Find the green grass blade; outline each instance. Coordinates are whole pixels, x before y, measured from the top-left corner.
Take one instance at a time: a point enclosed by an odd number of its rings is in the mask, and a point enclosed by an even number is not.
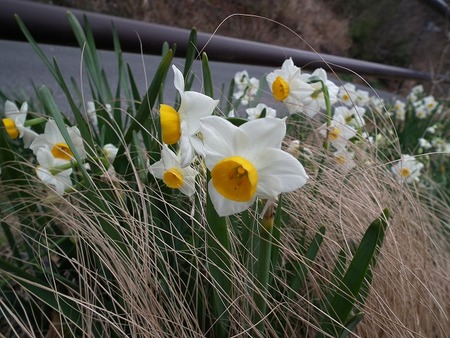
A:
[[[207,54],[203,52],[202,57],[202,63],[203,83],[204,91],[205,95],[209,96],[214,99],[214,95],[212,78],[210,69]]]
[[[215,337],[228,338],[229,322],[229,309],[232,286],[231,275],[232,277],[231,266],[230,245],[227,222],[225,217],[220,217],[217,213],[208,194],[206,209],[206,239],[208,260],[209,264],[208,266],[213,288],[212,310],[214,318],[217,321],[214,327],[216,333]]]
[[[386,208],[380,217],[373,221],[368,228],[361,241],[346,272],[337,287],[337,291],[330,304],[328,315],[323,317],[321,324],[321,328],[327,333],[335,336],[343,330],[343,325],[348,321],[348,317],[354,307],[368,272],[375,262],[375,258],[382,244],[388,223],[389,212]]]
[[[66,318],[71,320],[74,324],[79,325],[81,322],[81,313],[75,301],[71,300],[70,298],[60,294],[56,297],[56,291],[52,290],[51,286],[42,280],[30,274],[0,258],[0,269],[3,274],[8,275],[23,288],[32,295],[55,310],[61,312]]]
[[[124,138],[124,144],[120,145],[118,153],[114,162],[114,166],[119,174],[125,175],[130,170],[127,159],[125,156],[125,145],[128,146],[132,140],[133,132],[139,132],[143,125],[146,125],[146,121],[153,120],[152,111],[154,105],[158,97],[160,88],[163,82],[163,80],[169,68],[172,61],[173,55],[171,50],[169,50],[162,60],[157,70],[150,86],[136,114],[135,118],[126,132]],[[154,136],[156,136],[155,130],[147,130],[146,132]]]
[[[319,229],[312,240],[304,256],[304,260],[294,262],[293,270],[295,274],[294,277],[290,283],[290,289],[289,294],[291,299],[295,298],[296,293],[304,286],[309,269],[309,265],[314,262],[321,245],[323,241],[326,228],[323,226],[319,228]]]
[[[197,55],[197,33],[195,28],[194,27],[191,31],[187,46],[186,52],[185,63],[183,72],[183,76],[185,80],[185,91],[187,91],[191,89],[192,81],[190,81],[191,77],[192,66],[195,59]]]
[[[84,17],[85,31],[81,26],[78,20],[75,15],[68,11],[67,16],[73,32],[80,47],[83,51],[84,60],[86,65],[87,70],[91,80],[93,81],[94,87],[97,93],[97,99],[101,102],[105,102],[103,83],[101,73],[101,69],[99,65],[98,56],[96,51],[95,44],[92,31],[86,17]]]

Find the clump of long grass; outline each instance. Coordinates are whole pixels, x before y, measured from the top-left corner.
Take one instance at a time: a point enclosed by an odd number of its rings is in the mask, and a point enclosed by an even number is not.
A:
[[[348,296],[349,290],[340,289],[340,281],[369,225],[386,207],[390,212],[384,242],[365,277],[363,291],[356,296],[352,313],[360,322],[348,327],[348,333],[359,337],[420,337],[445,336],[449,326],[450,303],[448,234],[443,226],[448,209],[447,202],[427,193],[420,185],[410,186],[396,182],[378,145],[351,146],[355,154],[355,167],[345,172],[324,150],[319,121],[299,119],[289,122],[290,138],[304,137],[297,155],[311,178],[301,190],[283,195],[278,202],[280,218],[277,222],[278,238],[274,234],[273,250],[280,255],[272,255],[268,289],[264,291],[256,277],[258,266],[258,248],[264,244],[260,237],[248,235],[258,232],[263,205],[258,204],[240,215],[227,218],[224,223],[229,231],[229,247],[219,241],[218,246],[223,254],[215,256],[209,251],[214,230],[207,206],[206,169],[201,164],[194,197],[184,198],[154,179],[148,172],[147,163],[153,161],[161,144],[154,118],[142,120],[131,110],[113,109],[140,124],[139,133],[129,144],[128,135],[99,107],[99,118],[114,131],[118,142],[124,149],[117,171],[92,155],[97,151],[86,141],[87,161],[96,164],[88,181],[80,168],[76,174],[78,183],[71,192],[63,196],[56,195],[37,178],[30,162],[31,154],[24,153],[1,164],[6,174],[1,186],[1,220],[6,239],[2,244],[1,327],[8,336],[105,336],[180,337],[221,336],[222,314],[229,316],[228,336],[278,337],[283,336],[320,336],[325,317],[332,316],[330,290]],[[230,269],[220,271],[231,283],[230,291],[214,276],[214,268],[222,269],[226,262]],[[392,127],[390,119],[383,116],[370,128],[385,131]],[[39,92],[44,105],[57,119],[59,112],[52,111],[51,99],[45,89]],[[390,139],[392,153],[402,155],[397,139]],[[212,304],[217,297],[226,305],[219,314]],[[263,314],[257,300],[265,298],[267,312]],[[1,143],[4,151],[9,143]]]

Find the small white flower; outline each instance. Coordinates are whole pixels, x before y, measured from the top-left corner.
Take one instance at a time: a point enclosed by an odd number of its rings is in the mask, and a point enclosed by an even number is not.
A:
[[[233,95],[234,99],[240,100],[241,105],[248,105],[250,101],[252,101],[257,93],[259,89],[259,81],[256,77],[249,78],[248,73],[245,71],[236,73],[234,80],[237,85],[237,91]]]
[[[303,106],[303,111],[310,117],[314,117],[322,109],[326,109],[325,97],[323,91],[321,82],[312,82],[314,83],[309,83],[313,89],[313,92],[307,97],[302,100]],[[319,78],[327,88],[328,90],[330,105],[333,105],[337,100],[337,96],[339,89],[332,81],[328,80],[326,71],[322,68],[318,68],[311,74],[303,74],[300,76],[303,81],[308,82],[315,78]]]
[[[313,87],[301,79],[301,71],[299,67],[295,66],[291,58],[285,60],[281,68],[270,73],[265,77],[275,99],[276,100],[284,103],[288,109],[290,114],[302,112],[303,104],[303,100],[311,95],[314,91]]]
[[[268,117],[276,117],[276,110],[262,103],[260,103],[255,107],[251,108],[247,108],[246,111],[249,120],[253,120],[259,118],[261,115],[264,109],[265,109],[265,116]]]
[[[48,186],[54,189],[59,195],[63,195],[65,191],[72,186],[72,182],[70,176],[72,172],[72,168],[64,169],[62,170],[58,168],[65,165],[69,162],[59,158],[55,158],[49,149],[45,147],[42,147],[37,150],[36,157],[37,161],[39,164],[36,168],[36,173],[39,179],[40,179]]]
[[[87,101],[86,106],[86,110],[88,118],[92,126],[97,129],[98,127],[98,123],[97,112],[94,101]],[[110,118],[113,119],[112,110],[112,108],[110,104],[106,103],[104,106],[104,108],[109,115]]]
[[[427,140],[423,138],[419,138],[419,146],[424,149],[427,150],[431,148],[432,146],[432,144]]]
[[[37,136],[31,144],[30,149],[37,155],[38,150],[43,147],[48,148],[54,157],[67,161],[73,160],[73,152],[66,142],[54,120],[49,120],[46,124],[44,133]],[[86,159],[86,153],[84,149],[83,140],[77,127],[73,126],[74,127],[66,127],[68,133],[71,140],[75,147],[77,152],[81,159]]]
[[[421,173],[420,172],[423,167],[423,164],[415,159],[412,155],[402,155],[401,159],[394,165],[392,166],[391,170],[394,176],[399,183],[411,183],[419,177]]]
[[[5,103],[5,118],[2,120],[8,134],[13,140],[19,137],[23,139],[25,149],[29,147],[31,143],[37,135],[37,132],[32,131],[30,127],[24,127],[28,110],[28,106],[27,102],[24,102],[19,110],[15,103],[8,100]]]
[[[365,125],[365,121],[364,117],[366,110],[365,108],[357,106],[353,106],[349,108],[345,106],[334,107],[334,113],[333,118],[339,115],[341,115],[346,124],[355,128],[361,128]]]
[[[250,79],[249,76],[248,72],[245,70],[237,72],[236,71],[234,78],[234,82],[238,91],[242,91],[243,92],[248,85],[249,79]]]
[[[163,145],[161,152],[161,159],[149,167],[149,172],[155,177],[162,180],[169,188],[178,189],[184,194],[190,197],[195,193],[195,178],[197,174],[197,171],[189,166],[183,168],[180,164],[181,160],[173,151],[169,149],[167,145]]]
[[[338,170],[342,172],[342,173],[346,173],[356,166],[356,164],[353,158],[354,158],[354,154],[351,150],[350,152],[346,147],[341,147],[335,152],[333,154],[337,164]]]
[[[113,163],[118,151],[118,148],[112,144],[107,144],[103,146],[103,151],[106,157],[110,163]]]
[[[430,113],[434,111],[438,105],[438,103],[432,95],[426,96],[428,97],[423,98],[423,104],[425,109]]]
[[[356,89],[355,85],[354,85],[350,83],[347,83],[339,87],[338,95],[337,96],[339,101],[344,104],[348,106],[350,106],[354,105],[357,99]]]
[[[356,91],[357,101],[356,99],[356,104],[359,106],[366,106],[370,101],[369,92],[361,89],[359,89]]]
[[[356,130],[350,125],[346,125],[345,119],[343,115],[335,115],[331,121],[331,123],[329,127],[326,126],[326,124],[323,124],[319,132],[324,137],[328,137],[328,139],[335,148],[339,149],[343,147],[348,143],[346,142],[357,135]]]
[[[424,119],[428,116],[430,112],[426,109],[425,105],[421,104],[415,106],[415,116],[419,119]]]
[[[431,134],[435,134],[436,130],[436,126],[431,126],[427,128],[426,131],[427,132]]]

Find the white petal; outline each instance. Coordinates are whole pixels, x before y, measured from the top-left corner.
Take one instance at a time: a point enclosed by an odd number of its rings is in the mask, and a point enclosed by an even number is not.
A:
[[[191,143],[190,137],[182,133],[182,135],[179,142],[180,146],[180,166],[183,167],[189,166],[192,162],[195,156],[194,148]]]
[[[164,162],[162,159],[149,166],[149,171],[155,178],[162,179],[165,171],[166,171],[166,168],[164,164]]]
[[[11,118],[10,115],[14,114],[18,114],[19,112],[19,110],[15,103],[11,101],[7,100],[5,103],[5,115],[10,118]]]
[[[205,156],[204,147],[203,141],[198,137],[194,135],[190,137],[191,144],[193,147],[195,151],[195,153],[199,155],[204,157]]]
[[[180,94],[184,92],[184,86],[185,86],[183,74],[181,72],[175,65],[172,65],[172,68],[174,72],[174,85],[176,89],[180,92]]]
[[[247,209],[251,206],[254,201],[254,198],[247,202],[236,202],[225,198],[219,194],[213,185],[211,179],[208,184],[208,193],[211,199],[213,205],[215,209],[219,216],[227,216],[241,212]]]
[[[201,119],[201,126],[200,130],[202,134],[205,147],[204,148],[206,165],[210,169],[220,160],[226,157],[236,155],[234,150],[233,143],[234,134],[237,133],[238,128],[228,121],[223,118],[216,116],[212,116]],[[227,135],[225,139],[220,136],[222,135]]]
[[[50,171],[40,166],[36,167],[36,174],[46,185],[51,187],[55,189],[58,194],[63,195],[66,189],[72,186],[72,182],[70,176],[72,169],[65,170],[61,172],[54,176],[50,172]]]
[[[149,169],[150,173],[157,178],[162,179],[165,171],[171,168],[180,168],[179,158],[167,145],[163,145],[163,147],[161,150],[161,159],[157,162],[150,166]]]
[[[286,124],[285,119],[271,118],[265,119],[258,119],[247,122],[240,126],[240,129],[244,131],[249,138],[253,150],[255,154],[261,151],[266,148],[281,148],[282,140],[284,139],[286,132]]]
[[[56,123],[53,119],[52,119],[47,122],[45,128],[44,133],[43,135],[49,144],[53,145],[57,143],[65,143],[65,141]]]
[[[81,158],[81,159],[85,159],[86,157],[86,153],[84,149],[83,138],[82,140],[81,134],[77,126],[73,126],[71,127],[67,127],[67,130],[71,140],[75,147],[76,151]]]
[[[25,100],[25,102],[23,102],[20,109],[20,113],[26,115],[28,111],[28,104]]]
[[[293,191],[303,186],[307,182],[308,177],[301,163],[291,155],[281,150],[271,148],[273,149],[266,149],[258,158],[257,162],[253,163],[258,171],[258,179],[257,196],[263,198],[275,198],[280,193]]]
[[[191,196],[195,193],[195,178],[197,174],[197,171],[190,167],[182,168],[182,172],[184,181],[183,185],[179,190],[184,194],[190,197]]]
[[[214,100],[210,97],[200,93],[192,91],[187,91],[182,94],[181,99],[181,104],[178,112],[180,115],[180,119],[186,121],[187,123],[189,135],[197,133],[200,127],[200,119],[204,117],[210,116],[213,112],[218,103],[218,100]]]
[[[54,158],[49,149],[44,147],[42,147],[37,150],[36,155],[37,162],[39,163],[41,167],[46,168],[48,169],[53,167],[54,165]]]
[[[27,128],[23,127],[24,128],[19,128],[20,134],[20,135],[23,139],[24,145],[25,148],[29,148],[31,144],[38,135],[37,133],[33,131],[28,127]]]

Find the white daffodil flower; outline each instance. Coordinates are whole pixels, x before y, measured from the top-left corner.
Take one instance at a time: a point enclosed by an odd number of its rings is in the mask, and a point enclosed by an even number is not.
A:
[[[89,120],[92,126],[97,130],[98,128],[98,121],[97,112],[94,101],[87,101],[86,104],[86,112]],[[112,106],[109,104],[107,102],[104,106],[104,108],[108,114],[111,120],[114,118],[112,114]]]
[[[354,160],[354,154],[351,150],[350,152],[346,147],[341,147],[335,152],[333,154],[336,161],[338,170],[343,173],[346,173],[356,166],[356,164]]]
[[[430,113],[434,111],[438,105],[438,103],[432,95],[430,95],[423,98],[423,104],[426,110]]]
[[[65,160],[54,157],[49,148],[42,147],[37,150],[36,159],[39,164],[36,168],[36,173],[39,179],[40,179],[48,186],[54,189],[59,195],[63,195],[66,189],[72,187],[72,182],[70,176],[72,172],[72,168],[62,169],[59,167],[63,167],[69,163]]]
[[[25,123],[28,110],[28,105],[25,101],[21,106],[20,111],[16,104],[8,100],[5,103],[5,118],[1,119],[9,136],[13,139],[22,138],[24,143],[24,147],[27,149],[38,134],[36,132],[32,131],[30,127],[25,127]]]
[[[162,180],[169,188],[178,189],[184,194],[190,197],[195,193],[195,178],[198,172],[190,166],[184,167],[180,166],[181,158],[171,150],[169,149],[167,145],[163,145],[161,152],[161,159],[149,167],[149,172],[155,177]]]
[[[262,103],[258,103],[256,107],[251,108],[247,108],[246,111],[249,120],[254,120],[260,117],[264,109],[266,110],[265,115],[265,117],[276,117],[276,110]]]
[[[31,144],[30,147],[36,156],[38,151],[42,147],[49,149],[52,155],[56,158],[69,161],[73,158],[73,152],[66,142],[54,120],[49,120],[46,124],[44,133],[37,136]],[[73,126],[74,127],[66,127],[69,135],[75,147],[77,152],[82,159],[86,158],[86,153],[84,149],[83,140],[77,127]]]
[[[393,109],[395,113],[395,118],[399,121],[403,121],[405,120],[406,112],[405,107],[406,109],[406,103],[400,100],[397,100],[394,102]]]
[[[111,144],[107,144],[103,146],[103,151],[106,157],[110,163],[113,163],[117,154],[118,150],[119,149],[115,146]]]
[[[399,183],[411,183],[419,177],[421,173],[420,172],[424,165],[420,162],[416,160],[413,156],[409,155],[402,155],[401,159],[396,164],[392,166],[391,170],[394,176]]]
[[[208,184],[208,193],[217,212],[221,217],[241,212],[250,207],[257,197],[264,199],[275,199],[280,193],[293,191],[303,186],[306,182],[308,177],[303,167],[298,160],[286,152],[281,150],[281,144],[286,132],[285,119],[269,118],[250,121],[237,127],[225,119],[215,116],[211,116],[201,119],[201,132],[203,136],[206,167],[211,171],[211,179]]]
[[[338,115],[342,116],[345,122],[345,124],[359,129],[363,127],[365,125],[365,121],[364,117],[366,110],[365,108],[357,106],[352,106],[351,108],[344,106],[339,106],[334,108],[334,113],[333,118],[337,117]]]
[[[284,103],[288,109],[290,114],[302,112],[303,104],[303,100],[310,96],[314,92],[314,88],[312,86],[301,79],[301,72],[300,68],[294,65],[292,58],[285,60],[281,68],[269,73],[266,78],[268,84],[271,90],[273,95],[276,100]]]
[[[370,100],[369,96],[369,92],[361,89],[356,89],[356,86],[350,83],[347,83],[341,86],[340,85],[337,95],[338,101],[346,106],[351,107],[355,105],[360,106],[364,106],[368,104]]]
[[[244,91],[245,89],[248,85],[250,78],[248,72],[245,70],[237,72],[236,71],[234,78],[234,82],[237,90],[240,91]]]
[[[328,137],[328,139],[335,148],[339,149],[347,145],[347,141],[352,138],[356,136],[356,131],[353,126],[347,125],[345,119],[343,115],[335,115],[331,121],[331,123],[329,127],[326,126],[326,124],[323,124],[320,130],[320,134],[324,137]]]
[[[254,77],[250,78],[248,72],[244,70],[236,73],[234,77],[235,89],[233,96],[236,100],[240,100],[241,105],[248,105],[250,101],[252,101],[254,97],[258,91],[260,82],[257,78]]]
[[[164,104],[160,104],[160,118],[162,133],[162,139],[163,143],[171,145],[180,141],[181,159],[181,165],[184,167],[190,164],[195,155],[195,151],[199,151],[202,147],[202,143],[196,136],[200,127],[200,119],[207,116],[210,116],[218,104],[218,100],[214,100],[208,96],[194,91],[184,91],[184,81],[183,74],[173,64],[174,78],[174,85],[180,94],[181,100],[180,106],[177,112],[172,106]]]
[[[361,106],[366,106],[370,101],[369,92],[361,89],[357,89],[356,92],[357,101],[356,99],[356,105]]]
[[[339,101],[343,104],[347,105],[348,106],[353,106],[357,100],[356,89],[355,85],[354,85],[350,83],[347,83],[339,87],[338,94],[337,96]]]
[[[321,109],[325,109],[326,107],[325,97],[323,92],[322,83],[320,82],[314,82],[309,84],[313,90],[307,97],[302,100],[303,106],[303,111],[310,117],[314,117]],[[317,68],[312,74],[302,74],[300,77],[304,82],[308,82],[315,78],[319,78],[327,88],[328,90],[330,105],[333,105],[337,100],[337,96],[339,89],[339,87],[327,78],[327,74],[325,70],[321,68]]]

